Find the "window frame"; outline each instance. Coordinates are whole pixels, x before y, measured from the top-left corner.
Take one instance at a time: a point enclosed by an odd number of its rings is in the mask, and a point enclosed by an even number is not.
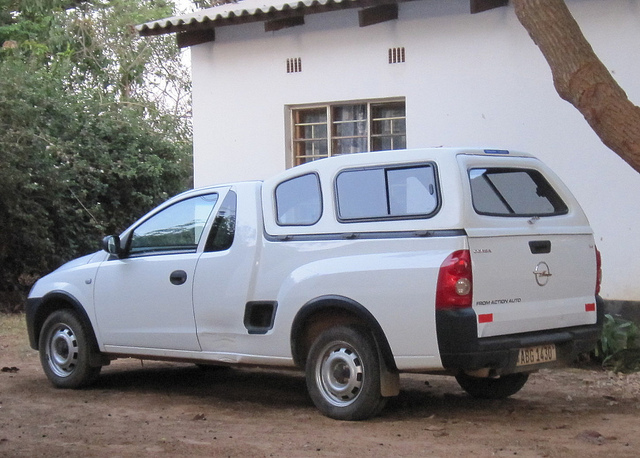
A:
[[[407,145],[406,112],[406,97],[395,97],[393,98],[355,100],[335,102],[297,105],[291,105],[287,107],[288,124],[287,141],[288,150],[287,163],[288,168],[328,157],[332,157],[351,153],[340,153],[335,151],[334,142],[352,138],[366,138],[366,150],[357,152],[365,152],[382,151],[382,149],[372,149],[377,139],[390,138],[392,145],[391,149],[405,149]],[[361,121],[366,121],[366,135],[335,135],[334,130],[337,125],[352,122],[357,122],[357,120],[335,120],[333,114],[335,108],[359,105],[366,105],[366,118]],[[400,103],[404,104],[404,117],[379,117],[373,118],[374,109],[379,105],[391,105]],[[296,145],[314,140],[326,142],[326,156],[321,153],[317,154],[297,154]],[[388,121],[393,123],[404,120],[404,132],[400,134],[391,133],[387,134],[374,133],[374,123]],[[325,120],[323,121],[305,123],[296,121],[296,114],[305,110],[315,110],[320,111],[325,109]],[[323,125],[327,135],[323,137],[296,138],[296,131],[301,127],[307,126],[313,129]],[[404,137],[404,147],[400,148],[394,147],[394,143],[398,142],[400,137]]]
[[[334,192],[334,202],[336,217],[337,221],[344,224],[381,221],[400,221],[429,219],[438,214],[442,206],[441,189],[437,164],[433,161],[402,164],[389,164],[366,167],[347,168],[339,171],[336,175],[333,182]],[[434,197],[437,203],[431,212],[427,213],[365,217],[347,218],[343,217],[340,213],[340,199],[338,185],[338,179],[340,175],[346,172],[351,172],[375,170],[382,170],[385,175],[385,190],[387,205],[388,207],[390,197],[388,177],[388,171],[403,170],[415,168],[426,168],[431,167],[433,173]]]

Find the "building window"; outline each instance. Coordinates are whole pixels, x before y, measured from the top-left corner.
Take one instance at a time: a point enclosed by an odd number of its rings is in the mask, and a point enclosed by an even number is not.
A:
[[[392,101],[380,101],[328,104],[292,109],[292,140],[293,166],[328,157],[361,152],[402,149],[406,148],[406,117],[404,100],[394,100]]]

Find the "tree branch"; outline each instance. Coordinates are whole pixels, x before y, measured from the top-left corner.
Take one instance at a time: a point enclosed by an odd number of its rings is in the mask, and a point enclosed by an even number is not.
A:
[[[554,85],[560,97],[567,101],[580,111],[595,132],[605,144],[637,171],[640,172],[640,109],[629,101],[626,94],[594,52],[563,0],[512,0],[518,18],[542,52],[552,71]]]

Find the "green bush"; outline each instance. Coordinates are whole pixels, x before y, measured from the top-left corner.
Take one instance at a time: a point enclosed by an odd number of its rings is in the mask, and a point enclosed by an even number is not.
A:
[[[601,338],[596,349],[596,357],[602,361],[603,368],[617,372],[627,373],[640,371],[640,330],[636,324],[630,321],[607,314],[605,316]]]
[[[2,78],[0,88],[0,235],[0,298],[12,303],[4,305],[5,310],[13,310],[34,279],[74,257],[97,250],[102,235],[117,233],[150,208],[191,185],[191,143],[175,141],[173,121],[145,108],[107,98],[93,98],[83,93],[66,91],[61,80],[52,78],[50,72],[34,70],[26,65],[0,63]]]
[[[54,0],[21,1],[0,0],[0,311],[15,311],[20,309],[27,291],[37,278],[73,258],[96,250],[103,235],[118,233],[136,218],[166,198],[191,186],[191,137],[188,109],[189,84],[175,42],[168,39],[144,40],[137,36],[133,24],[172,14],[173,2],[115,0],[108,2]]]

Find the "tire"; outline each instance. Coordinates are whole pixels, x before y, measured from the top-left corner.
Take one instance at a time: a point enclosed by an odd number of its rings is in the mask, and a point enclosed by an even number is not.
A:
[[[96,346],[92,341],[90,332],[85,324],[70,310],[58,310],[50,315],[43,325],[39,339],[39,350],[41,364],[46,375],[53,385],[59,388],[78,388],[86,386],[94,382],[98,378],[102,366],[90,366],[91,357],[98,352]]]
[[[504,399],[518,392],[524,386],[528,379],[529,373],[515,373],[493,378],[479,378],[470,376],[464,373],[459,373],[456,377],[458,384],[470,395],[475,398],[486,399]]]
[[[306,383],[311,398],[315,405],[324,415],[337,420],[363,420],[374,416],[382,410],[387,400],[381,396],[380,381],[380,368],[377,348],[372,338],[367,334],[354,327],[338,326],[324,331],[313,344],[309,352],[306,364]]]

